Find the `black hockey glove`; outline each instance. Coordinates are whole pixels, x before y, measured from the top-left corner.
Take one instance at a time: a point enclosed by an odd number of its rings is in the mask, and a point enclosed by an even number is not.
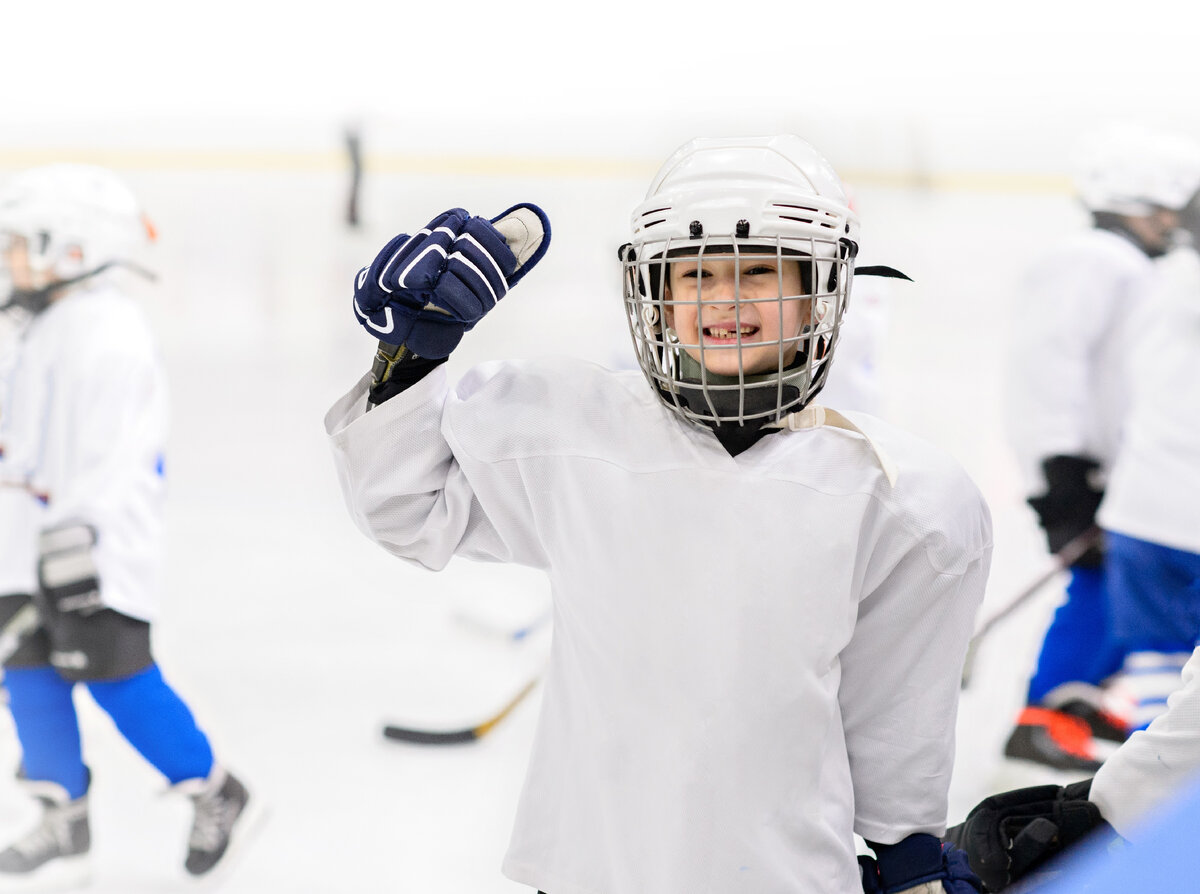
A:
[[[1105,492],[1091,482],[1093,475],[1099,468],[1099,463],[1086,456],[1053,456],[1044,460],[1042,466],[1047,484],[1046,494],[1028,499],[1046,533],[1049,551],[1056,554],[1067,544],[1094,525],[1097,511]],[[1100,546],[1093,546],[1072,564],[1087,567],[1099,567],[1104,559]]]
[[[1014,790],[986,798],[971,810],[964,822],[947,830],[945,840],[966,852],[971,867],[991,893],[1001,891],[1049,859],[1098,830],[1112,830],[1103,819],[1097,806],[1088,800],[1092,779],[1065,786],[1045,785]]]
[[[83,615],[92,614],[104,608],[100,593],[100,583],[94,555],[98,532],[91,525],[70,523],[60,527],[43,530],[39,536],[38,578],[40,590],[37,596],[41,609],[50,615],[74,612]]]
[[[933,835],[916,833],[893,845],[884,845],[868,842],[877,857],[859,856],[863,894],[903,894],[929,882],[941,882],[941,890],[949,894],[977,894],[982,891],[982,883],[970,869],[965,853],[948,843],[941,842]]]

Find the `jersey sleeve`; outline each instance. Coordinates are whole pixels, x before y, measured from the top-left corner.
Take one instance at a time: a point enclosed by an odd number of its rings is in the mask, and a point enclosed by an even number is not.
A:
[[[1013,446],[1025,467],[1036,468],[1042,459],[1056,455],[1081,455],[1087,451],[1088,433],[1095,411],[1093,389],[1096,376],[1091,365],[1096,362],[1096,342],[1115,313],[1127,275],[1090,253],[1076,252],[1038,267],[1028,278],[1013,317],[1009,363],[1008,423]]]
[[[1138,824],[1157,806],[1194,784],[1200,769],[1200,650],[1196,650],[1183,669],[1183,685],[1168,698],[1167,711],[1154,720],[1148,728],[1137,732],[1110,757],[1096,774],[1089,797],[1099,808],[1104,817],[1120,835],[1136,843]]]
[[[86,361],[60,370],[48,395],[46,443],[53,446],[59,468],[53,471],[54,485],[46,525],[80,521],[104,528],[111,514],[129,513],[130,494],[139,491],[139,483],[160,473],[166,426],[166,385],[149,348],[142,350],[101,350],[87,354]]]
[[[455,401],[461,412],[463,405],[449,395],[445,367],[439,367],[411,388],[367,412],[368,377],[364,378],[328,412],[325,421],[343,494],[356,527],[390,553],[433,570],[442,570],[454,555],[476,560],[509,562],[542,569],[547,565],[520,475],[508,462],[469,462],[464,446],[456,441],[446,418],[448,402]]]
[[[36,505],[30,495],[22,488],[0,484],[0,531],[4,532],[0,539],[0,596],[12,594],[30,594],[36,589],[36,558],[35,519]]]
[[[991,554],[991,524],[987,508],[971,483],[966,481],[957,509],[948,506],[938,532],[918,534],[906,527],[904,535],[892,530],[886,548],[877,548],[869,561],[853,636],[840,655],[842,674],[839,695],[854,791],[855,831],[867,840],[891,845],[914,833],[944,834],[955,743],[955,725],[963,662],[978,607],[982,601]]]

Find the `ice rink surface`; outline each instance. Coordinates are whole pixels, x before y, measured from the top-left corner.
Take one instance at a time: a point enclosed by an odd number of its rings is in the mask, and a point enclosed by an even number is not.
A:
[[[279,196],[255,196],[271,213],[227,215],[220,228],[201,224],[207,211],[246,196],[246,184],[212,186],[172,173],[143,173],[132,178],[151,208],[162,206],[158,288],[138,287],[161,339],[175,406],[167,472],[170,479],[168,591],[154,642],[162,668],[193,708],[224,762],[243,776],[271,813],[266,825],[226,876],[204,887],[234,894],[360,892],[528,892],[498,873],[538,713],[539,689],[483,741],[435,749],[386,742],[379,731],[387,719],[450,726],[482,719],[541,670],[551,629],[513,643],[488,627],[518,626],[539,616],[550,598],[542,577],[522,569],[455,563],[438,575],[394,561],[355,530],[341,500],[322,426],[323,413],[368,367],[373,345],[349,314],[350,278],[396,230],[414,228],[453,204],[491,215],[522,199],[542,203],[555,223],[554,245],[544,262],[463,344],[451,372],[491,357],[574,352],[611,366],[632,357],[623,327],[616,249],[652,170],[595,177],[391,177],[369,183],[366,224],[353,234],[340,224],[341,182],[258,178]],[[1018,275],[1046,239],[1081,223],[1066,196],[1050,191],[1021,193],[852,185],[864,224],[860,262],[896,265],[916,280],[895,286],[881,363],[887,417],[952,451],[991,503],[995,527],[994,567],[982,615],[1007,602],[1047,561],[1000,427],[1004,347],[1023,309]],[[96,894],[147,894],[195,889],[181,868],[191,808],[130,750],[84,692],[77,695],[91,771]],[[1062,588],[1057,582],[997,632],[980,654],[973,685],[962,697],[950,819],[956,822],[981,796],[1010,783],[998,759],[1046,623]],[[7,715],[0,710],[0,839],[22,832],[35,813],[11,780],[19,755]]]

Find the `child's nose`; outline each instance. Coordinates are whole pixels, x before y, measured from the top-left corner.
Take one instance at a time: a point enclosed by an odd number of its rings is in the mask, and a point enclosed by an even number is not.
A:
[[[703,298],[704,302],[725,303],[731,304],[736,301],[738,294],[738,285],[735,279],[731,277],[715,277],[705,284],[703,291]]]

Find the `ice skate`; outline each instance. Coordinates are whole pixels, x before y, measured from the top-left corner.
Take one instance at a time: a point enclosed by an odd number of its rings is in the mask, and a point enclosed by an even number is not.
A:
[[[0,892],[50,892],[74,890],[86,884],[90,878],[90,830],[86,795],[71,801],[62,787],[52,783],[25,783],[35,791],[35,796],[43,806],[43,815],[38,825],[22,838],[0,852]]]
[[[1115,714],[1086,700],[1073,700],[1057,706],[1057,710],[1080,719],[1086,723],[1093,737],[1095,750],[1100,759],[1105,759],[1128,738],[1130,731],[1127,724]]]
[[[1087,720],[1067,711],[1031,706],[1023,710],[1004,747],[1005,757],[1037,763],[1058,770],[1092,773],[1099,769],[1103,761],[1095,736]]]
[[[206,877],[220,864],[224,867],[229,862],[231,850],[245,839],[257,824],[261,816],[258,806],[244,785],[237,777],[220,767],[215,767],[207,779],[185,781],[175,788],[193,799],[194,819],[188,841],[188,851],[185,861],[185,869],[191,876]]]

